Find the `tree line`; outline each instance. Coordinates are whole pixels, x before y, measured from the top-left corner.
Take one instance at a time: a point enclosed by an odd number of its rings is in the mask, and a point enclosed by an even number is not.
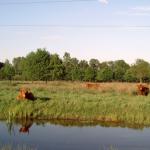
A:
[[[69,53],[65,52],[63,58],[60,58],[58,54],[51,54],[45,49],[37,49],[37,51],[35,52],[31,52],[24,57],[17,57],[13,59],[12,64],[7,60],[4,62],[0,62],[0,80],[16,80],[45,81],[61,80],[70,81],[79,81],[102,82],[111,82],[115,81],[126,82],[149,82],[150,80],[150,63],[142,59],[137,59],[134,64],[130,65],[123,60],[109,61],[101,62],[97,59],[90,59],[90,61],[83,60],[79,60],[76,58],[72,58]]]

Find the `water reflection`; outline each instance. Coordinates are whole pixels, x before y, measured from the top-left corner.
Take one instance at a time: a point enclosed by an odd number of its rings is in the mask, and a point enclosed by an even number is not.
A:
[[[18,119],[20,120],[15,120],[6,124],[8,129],[8,131],[10,134],[14,133],[14,127],[15,125],[19,125],[20,126],[19,131],[21,133],[30,133],[30,128],[31,128],[33,124],[40,125],[42,125],[43,126],[48,124],[53,125],[59,125],[65,127],[93,127],[97,126],[109,128],[114,127],[129,128],[137,130],[141,130],[150,126],[145,126],[141,124],[129,124],[122,122],[98,122],[94,121],[88,122],[84,121],[68,120],[59,120],[55,119],[51,120],[43,120],[27,119]]]
[[[38,150],[85,150],[83,149],[90,150],[110,150],[111,145],[119,150],[149,150],[150,146],[150,141],[149,143],[150,135],[150,129],[146,128],[142,125],[133,125],[120,123],[96,122],[86,122],[57,120],[45,121],[47,120],[38,120],[26,119],[24,120],[14,120],[16,121],[11,123],[5,122],[0,122],[0,142],[5,144],[6,143],[12,143],[14,147],[21,144],[25,144]]]
[[[59,125],[65,127],[81,127],[79,128],[86,127],[94,127],[98,126],[108,128],[114,127],[125,128],[130,128],[136,130],[142,130],[148,126],[141,125],[137,124],[128,124],[121,122],[89,122],[83,121],[67,120],[57,120],[57,119],[46,121],[48,120],[43,120],[27,119],[18,119],[20,120],[15,120],[11,122],[6,122],[6,124],[8,131],[8,132],[11,136],[12,134],[15,135],[14,126],[19,126],[19,130],[18,128],[19,133],[26,134],[28,134],[33,131],[31,130],[30,129],[34,123],[37,126],[44,126],[49,124],[52,125]]]
[[[145,128],[146,127],[150,127],[150,126],[146,126],[143,124],[131,124],[123,122],[110,122],[94,121],[85,121],[69,120],[62,120],[52,119],[54,120],[50,120],[48,121],[44,120],[39,122],[40,121],[36,120],[35,121],[38,126],[38,124],[42,124],[49,123],[55,125],[60,125],[64,127],[92,127],[96,126],[105,127],[109,128],[114,127],[129,128],[137,130],[141,130]]]
[[[31,127],[33,123],[33,120],[29,119],[27,120],[26,118],[25,120],[21,120],[20,122],[21,126],[19,130],[20,133],[28,133],[29,135],[29,130]]]
[[[0,146],[0,150],[38,150],[36,148],[32,147],[29,146],[25,144],[21,145],[22,144],[14,146],[14,145],[9,143],[7,144],[3,144],[5,145],[1,144]]]

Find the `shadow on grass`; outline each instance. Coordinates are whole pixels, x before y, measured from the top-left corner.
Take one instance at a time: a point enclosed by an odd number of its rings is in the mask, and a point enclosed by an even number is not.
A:
[[[35,97],[35,100],[39,99],[37,100],[48,101],[52,99],[49,97]]]

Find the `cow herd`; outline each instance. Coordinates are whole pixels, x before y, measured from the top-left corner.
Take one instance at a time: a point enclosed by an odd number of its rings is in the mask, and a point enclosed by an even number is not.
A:
[[[25,88],[21,88],[19,91],[19,93],[17,97],[17,100],[33,100],[31,101],[35,100],[35,98],[33,94],[30,90],[30,89]],[[137,87],[137,93],[136,91],[137,95],[141,95],[146,96],[149,94],[149,87],[146,85],[142,84],[138,84]],[[100,88],[100,84],[96,83],[86,83],[85,86],[85,88],[90,89],[98,90]]]
[[[137,84],[137,92],[136,90],[137,95],[141,95],[146,96],[149,94],[149,89],[148,85],[144,84]],[[90,89],[97,89],[97,91],[100,87],[100,84],[96,83],[86,83],[85,86],[85,88]]]

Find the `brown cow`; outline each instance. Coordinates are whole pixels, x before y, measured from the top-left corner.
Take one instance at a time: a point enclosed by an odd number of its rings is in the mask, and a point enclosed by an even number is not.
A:
[[[20,89],[18,97],[17,95],[17,100],[23,100],[27,99],[30,100],[34,100],[35,98],[33,94],[31,94],[33,93],[29,91],[29,89],[22,88],[23,89]]]
[[[86,88],[91,89],[97,89],[101,86],[99,84],[95,83],[86,83],[85,86]]]
[[[147,96],[149,93],[149,87],[148,87],[145,85],[140,84],[138,85],[137,86],[138,90],[138,94],[141,95]]]

